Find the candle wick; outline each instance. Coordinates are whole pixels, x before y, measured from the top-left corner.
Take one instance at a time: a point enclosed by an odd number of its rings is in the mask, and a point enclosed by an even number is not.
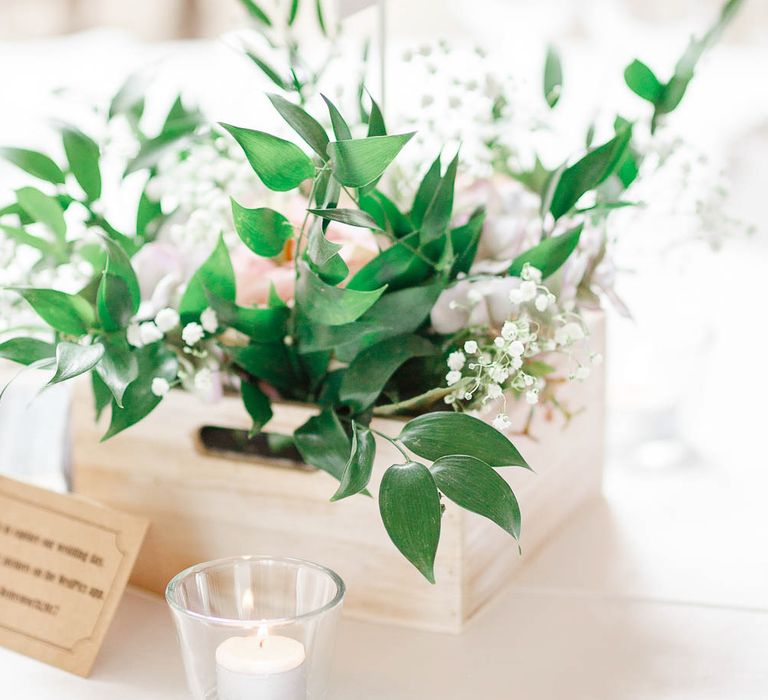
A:
[[[263,648],[264,642],[263,638],[261,641],[260,639],[259,646],[261,648]]]

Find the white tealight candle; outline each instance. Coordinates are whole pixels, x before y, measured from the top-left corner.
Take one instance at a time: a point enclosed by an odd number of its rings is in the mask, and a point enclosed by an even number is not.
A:
[[[216,653],[218,700],[306,700],[305,648],[301,642],[288,637],[273,635],[259,635],[247,637],[233,637],[226,640],[218,647]]]

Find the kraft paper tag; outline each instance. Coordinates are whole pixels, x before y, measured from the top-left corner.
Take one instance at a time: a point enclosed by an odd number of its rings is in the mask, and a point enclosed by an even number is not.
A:
[[[89,674],[123,593],[147,528],[147,522],[139,518],[111,510],[69,494],[59,494],[0,477],[0,645],[82,676]]]

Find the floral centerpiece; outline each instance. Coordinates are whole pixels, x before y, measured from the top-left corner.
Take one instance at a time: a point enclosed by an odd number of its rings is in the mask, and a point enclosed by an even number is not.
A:
[[[256,433],[268,427],[276,401],[300,401],[318,409],[290,438],[304,461],[339,480],[333,501],[367,492],[379,438],[392,444],[403,456],[385,472],[378,496],[382,520],[394,544],[428,580],[432,580],[444,498],[494,521],[516,539],[520,531],[520,512],[514,493],[497,468],[529,466],[509,437],[508,402],[559,406],[553,356],[565,356],[570,380],[585,380],[600,356],[590,350],[583,310],[613,295],[606,223],[616,210],[637,206],[630,193],[643,168],[643,124],[617,117],[604,138],[591,129],[583,151],[552,167],[538,157],[525,169],[508,142],[490,137],[463,170],[459,151],[400,166],[396,160],[415,134],[388,128],[378,103],[361,98],[363,120],[348,120],[327,96],[323,116],[308,106],[307,83],[293,67],[290,82],[261,58],[250,57],[282,90],[269,98],[294,138],[229,124],[208,125],[201,114],[176,100],[158,134],[146,135],[140,125],[145,101],[131,80],[112,102],[107,119],[126,125],[136,145],[125,170],[126,177],[147,173],[133,231],[121,232],[107,221],[101,202],[104,152],[109,148],[70,125],[61,131],[66,167],[37,150],[4,148],[3,156],[45,184],[22,187],[0,214],[5,244],[30,261],[27,282],[5,288],[28,304],[53,333],[48,337],[15,331],[0,346],[0,357],[54,372],[49,385],[90,374],[97,412],[111,411],[105,440],[149,417],[169,391],[180,387],[213,399],[222,390],[239,391]],[[637,60],[624,71],[627,85],[650,105],[649,134],[680,104],[699,58],[741,3],[729,0],[713,30],[691,44],[666,82]],[[555,109],[563,84],[558,54],[550,50],[544,69],[544,101]],[[490,121],[505,124],[505,92],[493,84],[485,97]],[[370,426],[374,415],[405,415],[400,434],[385,434]],[[477,416],[493,406],[492,425]],[[517,212],[510,234],[508,206]]]

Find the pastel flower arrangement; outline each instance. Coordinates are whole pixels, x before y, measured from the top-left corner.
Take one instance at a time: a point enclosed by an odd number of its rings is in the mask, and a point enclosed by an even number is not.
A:
[[[339,483],[333,501],[368,492],[378,440],[390,443],[403,457],[385,471],[378,496],[381,516],[392,541],[427,579],[433,580],[444,498],[491,519],[517,539],[521,515],[513,492],[497,468],[528,465],[508,436],[512,427],[507,404],[519,400],[530,406],[555,399],[553,355],[565,356],[570,379],[584,380],[601,357],[590,350],[582,309],[614,296],[606,225],[615,210],[635,206],[626,194],[640,175],[643,157],[636,134],[644,126],[618,117],[602,142],[591,133],[583,152],[552,168],[537,158],[524,170],[511,144],[484,132],[481,146],[469,148],[469,167],[461,168],[461,154],[399,163],[415,134],[388,128],[378,103],[362,98],[362,120],[347,120],[335,103],[325,96],[322,115],[309,107],[309,83],[275,81],[275,68],[253,60],[282,90],[269,98],[294,137],[228,124],[211,124],[177,99],[158,133],[146,134],[141,125],[145,99],[130,81],[111,103],[107,117],[115,132],[129,133],[125,175],[146,174],[132,231],[119,231],[103,216],[101,162],[114,143],[99,143],[73,126],[61,132],[66,165],[30,149],[4,148],[2,155],[37,180],[40,186],[23,186],[0,212],[3,245],[28,260],[23,279],[13,279],[4,292],[23,299],[49,330],[41,334],[25,321],[4,333],[0,357],[53,372],[50,385],[89,375],[98,415],[110,413],[105,440],[146,419],[172,389],[183,388],[211,401],[226,391],[239,391],[256,433],[269,428],[274,406],[285,400],[313,404],[318,411],[290,437],[305,462],[331,474]],[[714,29],[690,46],[667,83],[637,60],[624,72],[628,86],[652,106],[651,131],[680,103],[698,58],[737,9],[741,0],[728,0]],[[551,51],[545,69],[544,104],[554,110],[562,90],[562,69]],[[504,84],[490,81],[486,91],[492,121],[500,132],[506,123]],[[371,423],[376,416],[404,416],[399,435],[384,434]],[[477,415],[493,405],[492,425]]]

